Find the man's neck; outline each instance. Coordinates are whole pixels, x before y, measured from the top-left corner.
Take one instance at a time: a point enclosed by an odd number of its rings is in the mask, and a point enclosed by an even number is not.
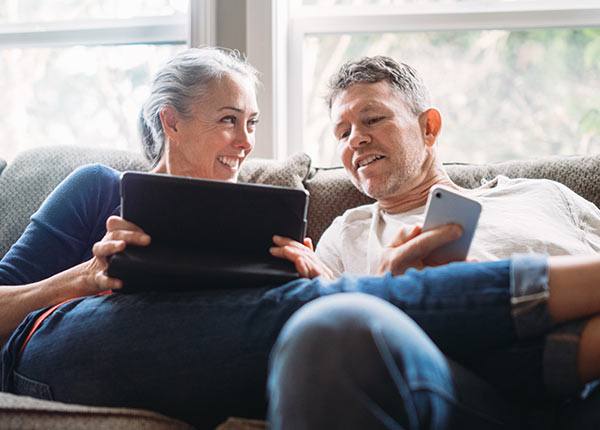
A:
[[[442,185],[461,191],[460,187],[453,183],[442,167],[435,167],[429,171],[429,173],[415,180],[415,185],[401,191],[393,196],[378,200],[379,207],[386,212],[391,214],[402,213],[425,205],[431,188],[436,185]]]

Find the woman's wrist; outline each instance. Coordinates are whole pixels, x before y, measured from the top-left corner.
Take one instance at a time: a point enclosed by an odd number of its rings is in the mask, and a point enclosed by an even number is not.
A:
[[[91,266],[91,260],[85,262],[59,273],[43,281],[43,287],[46,291],[49,298],[54,304],[59,303],[65,300],[90,295],[97,293],[95,284],[93,281],[93,272]]]

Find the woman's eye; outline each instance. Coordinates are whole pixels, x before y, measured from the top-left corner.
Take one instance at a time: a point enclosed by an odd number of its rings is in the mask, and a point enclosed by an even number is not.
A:
[[[350,134],[350,132],[351,131],[347,130],[340,133],[339,137],[339,141],[340,140],[346,139]]]
[[[235,124],[237,120],[238,119],[234,116],[226,116],[221,119],[221,122],[231,124]]]
[[[250,127],[254,127],[259,123],[259,119],[255,118],[248,121],[248,126]]]

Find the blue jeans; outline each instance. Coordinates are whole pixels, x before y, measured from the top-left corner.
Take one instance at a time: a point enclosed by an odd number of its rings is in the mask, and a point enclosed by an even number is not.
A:
[[[307,303],[320,297],[347,292],[360,292],[380,298],[402,310],[421,325],[430,338],[447,354],[470,355],[512,345],[518,338],[519,327],[513,316],[510,260],[477,264],[462,263],[407,273],[399,277],[346,277],[330,284],[321,280],[299,280],[280,287],[248,290],[206,290],[193,293],[152,293],[131,295],[117,294],[77,299],[64,304],[40,325],[23,352],[19,352],[32,323],[42,311],[31,313],[15,331],[2,350],[2,390],[61,401],[94,405],[139,407],[153,410],[191,422],[201,428],[211,427],[228,416],[264,417],[267,403],[265,391],[269,353],[283,325],[294,312]],[[528,332],[530,336],[546,332],[544,318]]]
[[[546,308],[547,290],[547,269],[545,259],[534,256],[517,256],[510,267],[510,307],[503,309],[511,315],[515,330],[505,326],[496,327],[500,332],[491,331],[490,323],[500,309],[488,293],[503,285],[503,279],[491,280],[485,271],[493,266],[474,267],[470,281],[479,291],[454,283],[455,292],[447,289],[451,275],[442,271],[435,271],[436,286],[421,287],[420,292],[430,288],[429,294],[412,296],[411,288],[403,292],[422,308],[413,306],[395,307],[378,298],[362,294],[348,294],[318,299],[297,312],[284,327],[272,354],[269,384],[270,398],[270,421],[273,429],[485,429],[548,428],[564,421],[555,419],[559,404],[545,394],[552,385],[568,384],[559,388],[574,391],[579,387],[576,377],[567,380],[566,375],[575,372],[576,355],[570,353],[572,344],[560,345],[561,336],[542,338],[537,335],[552,325]],[[502,345],[503,333],[516,335],[509,344]],[[567,410],[585,412],[585,407],[574,402]],[[568,366],[570,371],[555,370],[553,364]],[[537,416],[530,414],[536,407],[547,409]],[[487,342],[478,339],[477,333],[489,335]],[[542,362],[552,370],[544,373]],[[445,270],[461,267],[450,265]]]
[[[286,325],[273,352],[269,387],[271,395],[270,422],[273,429],[307,430],[332,429],[465,429],[518,428],[520,424],[518,410],[505,401],[491,386],[443,354],[422,330],[403,312],[386,302],[374,297],[358,293],[321,298],[299,310]]]

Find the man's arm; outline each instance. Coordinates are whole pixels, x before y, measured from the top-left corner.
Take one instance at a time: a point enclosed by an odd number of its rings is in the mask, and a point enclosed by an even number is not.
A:
[[[330,268],[322,262],[314,251],[311,238],[305,238],[303,244],[291,239],[279,236],[273,236],[273,241],[276,246],[272,247],[270,251],[273,256],[286,259],[294,263],[297,271],[302,277],[311,279],[316,277],[321,276],[329,280],[335,279],[334,275]]]
[[[462,230],[459,225],[453,224],[448,224],[423,232],[421,226],[416,226],[410,230],[401,229],[395,238],[384,250],[377,272],[378,275],[382,275],[387,272],[391,272],[394,276],[401,275],[407,270],[411,268],[422,269],[426,267],[450,263],[452,261],[436,262],[429,261],[429,256],[437,249],[459,238],[462,234]]]

